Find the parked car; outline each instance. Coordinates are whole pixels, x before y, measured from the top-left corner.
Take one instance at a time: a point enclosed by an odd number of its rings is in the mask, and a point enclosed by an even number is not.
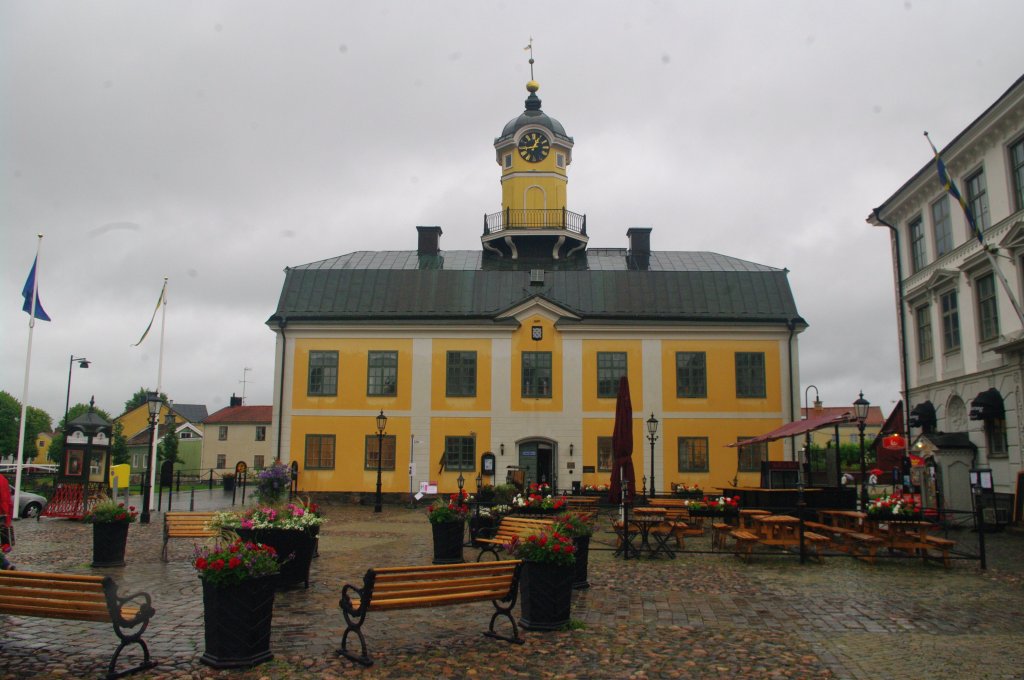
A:
[[[21,491],[19,498],[19,514],[21,518],[33,518],[38,517],[47,503],[47,499],[40,495],[28,492]]]

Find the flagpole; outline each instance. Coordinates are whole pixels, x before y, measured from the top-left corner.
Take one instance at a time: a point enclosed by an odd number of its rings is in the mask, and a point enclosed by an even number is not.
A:
[[[162,376],[166,314],[168,277],[165,277],[161,295],[161,326],[156,393],[158,397],[161,393],[162,385]],[[154,497],[156,486],[157,449],[159,438],[159,418],[153,428],[154,429],[150,459],[149,507],[154,508]]]
[[[27,405],[32,346],[35,318],[39,273],[38,264],[43,234],[39,233],[37,237],[37,251],[33,266],[33,283],[30,310],[29,330],[21,406],[18,444],[16,462],[15,487],[13,499],[13,519],[20,519],[20,491],[23,469],[22,462],[27,414]]]

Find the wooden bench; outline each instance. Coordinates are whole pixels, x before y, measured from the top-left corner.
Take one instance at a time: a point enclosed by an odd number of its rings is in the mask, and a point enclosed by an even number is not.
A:
[[[364,576],[362,589],[349,584],[344,586],[339,604],[346,624],[338,654],[365,666],[371,666],[373,662],[367,651],[366,642],[361,630],[368,612],[459,605],[475,602],[492,601],[496,610],[492,616],[485,636],[521,644],[516,623],[511,613],[516,604],[521,560],[506,560],[492,562],[369,569]],[[493,627],[499,615],[506,617],[512,625],[512,637],[499,635]],[[348,635],[355,632],[361,647],[360,654],[356,655],[348,650]],[[461,610],[459,616],[452,619],[458,621],[465,613]]]
[[[813,551],[813,555],[816,561],[820,563],[822,562],[821,548],[830,545],[831,539],[825,535],[810,531],[806,531],[803,533],[805,549],[809,548]]]
[[[116,585],[111,577],[16,571],[0,571],[0,613],[17,616],[111,623],[120,642],[110,661],[106,679],[116,678],[156,666],[157,662],[151,659],[148,647],[142,637],[154,612],[149,595],[143,592],[119,598]],[[117,661],[122,651],[130,644],[139,644],[144,655],[143,662],[131,669],[115,672]],[[47,640],[54,631],[50,630],[40,640]],[[133,632],[124,630],[138,628]]]
[[[735,541],[734,554],[749,563],[752,556],[753,547],[758,543],[758,537],[754,534],[744,529],[735,529],[731,531],[730,535]]]
[[[935,549],[941,554],[944,567],[950,568],[949,555],[950,550],[955,547],[956,541],[935,536],[928,535],[923,539],[927,544],[929,549]]]
[[[717,522],[712,524],[712,549],[719,549],[723,550],[726,548],[727,540],[730,534],[735,528],[730,524],[722,522]]]
[[[168,541],[172,538],[203,538],[216,537],[221,533],[217,530],[206,528],[216,513],[212,512],[168,512],[164,514],[163,539],[161,558],[163,562],[168,562]]]
[[[501,519],[493,537],[477,537],[475,542],[482,546],[476,562],[480,562],[485,553],[490,553],[494,555],[495,560],[499,559],[498,549],[507,544],[517,537],[521,538],[539,531],[551,531],[553,524],[553,519],[543,519],[506,516]]]
[[[850,532],[843,535],[849,550],[850,554],[870,564],[874,564],[877,552],[880,546],[884,545],[885,541],[879,537],[868,534],[854,532]]]

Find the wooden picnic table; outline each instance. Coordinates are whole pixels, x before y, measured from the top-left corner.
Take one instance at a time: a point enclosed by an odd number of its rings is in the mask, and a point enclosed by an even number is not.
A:
[[[912,554],[919,554],[926,559],[929,546],[927,538],[929,533],[936,530],[937,526],[930,522],[917,520],[874,520],[870,518],[866,525],[869,532],[884,540],[888,549],[893,550],[902,550]]]
[[[839,528],[860,531],[864,520],[868,517],[865,513],[857,511],[847,510],[818,510],[818,514],[828,523]]]
[[[786,547],[795,545],[799,545],[799,518],[787,515],[756,515],[753,519],[757,532],[759,542],[765,545]]]
[[[749,529],[753,528],[753,521],[759,516],[764,516],[771,515],[771,511],[760,509],[741,509],[739,512],[739,524],[740,528],[749,530]]]

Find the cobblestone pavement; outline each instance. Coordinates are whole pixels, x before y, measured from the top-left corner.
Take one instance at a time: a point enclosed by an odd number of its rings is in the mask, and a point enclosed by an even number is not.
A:
[[[111,574],[125,592],[148,591],[157,611],[146,637],[159,668],[133,677],[156,678],[507,678],[847,678],[856,680],[892,676],[911,678],[1024,678],[1020,651],[1024,636],[1024,532],[1010,530],[988,536],[988,570],[980,571],[977,561],[957,560],[950,569],[918,559],[880,559],[875,567],[841,555],[801,566],[797,555],[762,553],[747,565],[727,553],[710,553],[707,539],[686,539],[688,552],[672,559],[622,561],[611,555],[610,519],[602,518],[590,556],[590,589],[573,594],[574,630],[546,633],[524,632],[525,645],[511,645],[481,637],[493,609],[489,603],[369,615],[364,631],[377,664],[366,670],[334,655],[343,627],[337,601],[344,583],[360,581],[367,567],[430,563],[431,533],[423,511],[391,506],[375,517],[370,507],[327,505],[318,558],[313,561],[310,587],[278,592],[274,612],[273,661],[249,670],[215,671],[198,663],[203,647],[201,587],[189,563],[191,542],[181,539],[172,542],[170,564],[160,562],[161,515],[151,525],[131,525],[125,568],[91,569],[91,526],[67,520],[18,521],[18,544],[12,556],[19,569]],[[0,616],[0,679],[101,677],[117,640],[109,625]],[[197,502],[196,509],[222,505],[225,494],[217,489]],[[960,545],[976,550],[977,534],[952,533]]]

